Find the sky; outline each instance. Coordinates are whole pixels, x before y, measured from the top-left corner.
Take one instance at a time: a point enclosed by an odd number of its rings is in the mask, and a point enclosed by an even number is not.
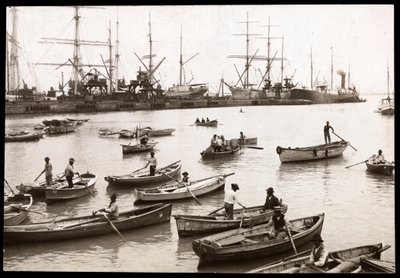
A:
[[[249,33],[260,35],[250,36],[249,49],[250,55],[254,54],[266,56],[267,50],[267,24],[270,19],[270,36],[276,38],[283,36],[284,77],[292,77],[295,84],[309,87],[311,82],[311,50],[314,82],[326,80],[330,86],[331,72],[331,53],[333,60],[333,87],[340,87],[340,76],[335,72],[340,69],[348,74],[350,68],[350,85],[355,86],[360,93],[387,93],[387,65],[389,68],[391,93],[394,87],[394,7],[390,5],[201,5],[174,6],[86,6],[80,8],[80,36],[81,40],[108,41],[110,25],[113,45],[115,46],[117,17],[119,22],[118,34],[120,59],[119,76],[127,81],[135,79],[139,67],[144,68],[134,53],[141,57],[149,53],[149,18],[151,18],[154,60],[155,66],[166,57],[154,75],[165,89],[179,82],[179,68],[180,34],[182,25],[183,61],[187,60],[197,53],[198,55],[185,64],[186,82],[193,78],[192,83],[208,83],[210,92],[218,91],[221,77],[229,84],[235,84],[239,81],[235,66],[241,75],[245,65],[245,59],[228,58],[229,55],[246,55],[246,36],[233,34],[246,34],[246,19],[247,13],[249,18]],[[71,67],[41,66],[36,63],[64,63],[73,56],[73,46],[66,44],[45,44],[39,42],[41,38],[51,38],[74,39],[74,8],[63,6],[19,6],[18,11],[18,40],[20,47],[20,60],[21,74],[25,82],[46,91],[52,86],[56,88],[61,80],[61,71],[64,75],[64,82],[71,74]],[[102,64],[100,55],[106,60],[109,56],[108,47],[81,46],[82,61],[93,64]],[[250,82],[258,84],[266,69],[266,61],[254,61],[250,70]],[[271,56],[282,57],[282,39],[271,39]],[[281,71],[281,61],[273,61],[271,75],[273,82],[280,81]],[[12,33],[11,15],[7,9],[7,32]],[[98,69],[104,73],[105,69]]]

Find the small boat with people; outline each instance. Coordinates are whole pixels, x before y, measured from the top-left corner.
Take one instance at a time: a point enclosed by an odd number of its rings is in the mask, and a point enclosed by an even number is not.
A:
[[[46,200],[52,201],[67,200],[74,199],[85,196],[91,193],[94,197],[92,190],[97,180],[97,175],[88,172],[83,174],[79,175],[79,179],[73,180],[73,187],[69,188],[66,179],[62,179],[50,186],[44,189]]]
[[[229,140],[222,140],[220,141],[224,143],[223,144],[217,148],[210,146],[200,153],[202,159],[211,159],[220,158],[233,155],[236,153],[238,153],[241,148],[237,139],[233,139]]]
[[[212,120],[202,122],[204,121],[201,121],[197,122],[196,120],[195,124],[197,126],[207,126],[216,127],[218,124],[218,120],[216,119]]]
[[[27,131],[22,131],[18,132],[10,132],[5,134],[5,142],[18,142],[35,141],[41,139],[45,133],[41,132],[36,132],[32,133]]]
[[[142,202],[149,202],[168,201],[192,198],[194,194],[196,196],[201,196],[213,192],[224,189],[226,177],[235,174],[230,172],[230,174],[220,175],[210,177],[190,182],[189,186],[176,181],[172,181],[161,186],[147,189],[143,189],[135,188],[135,195],[136,197],[134,203],[136,204]]]
[[[154,205],[123,211],[119,213],[119,218],[109,221],[101,214],[97,214],[93,213],[88,215],[73,217],[61,218],[57,220],[33,223],[25,225],[15,225],[5,226],[3,235],[5,244],[15,243],[32,242],[41,242],[65,240],[115,233],[117,231],[125,231],[140,228],[147,226],[154,225],[170,221],[172,204],[154,204]]]
[[[349,142],[343,140],[341,141],[336,141],[329,144],[324,144],[306,147],[302,147],[290,148],[292,147],[285,148],[278,146],[276,148],[276,152],[279,156],[281,163],[290,162],[294,162],[307,161],[318,160],[336,157],[342,155],[344,151],[350,144]]]
[[[170,176],[175,177],[180,175],[181,165],[179,160],[166,166],[161,168],[157,169],[154,176],[149,176],[149,170],[142,168],[132,172],[133,173],[117,176],[118,175],[108,176],[104,178],[109,184],[109,186],[127,186],[131,187],[167,181],[171,180]]]
[[[20,194],[22,193],[14,194],[12,193],[4,196],[4,215],[3,222],[4,226],[13,225],[17,225],[23,222],[28,216],[30,207],[31,207],[33,202],[33,198],[31,194]]]
[[[193,250],[199,258],[199,267],[209,264],[225,261],[248,260],[254,258],[259,258],[286,252],[292,250],[293,246],[291,242],[296,246],[300,246],[308,243],[315,234],[320,234],[323,226],[324,218],[324,213],[320,214],[296,219],[288,221],[291,236],[283,238],[269,238],[273,228],[267,224],[258,225],[254,227],[242,229],[240,228],[227,231],[194,240],[192,244]]]
[[[394,162],[390,162],[386,160],[382,161],[378,161],[372,156],[366,161],[365,161],[367,168],[368,171],[375,173],[391,176],[393,173],[394,168],[395,170],[395,166]]]
[[[206,215],[173,215],[175,219],[179,237],[184,237],[201,235],[217,233],[225,231],[239,228],[241,223],[243,228],[246,228],[267,223],[273,215],[274,211],[271,209],[263,210],[263,205],[259,205],[261,206],[246,207],[246,209],[235,209],[233,212],[233,219],[231,220],[226,219],[225,213],[218,213],[219,210],[224,209],[223,207],[218,210]],[[285,204],[282,205],[282,213],[286,213],[288,206]]]
[[[45,120],[44,119],[43,124],[45,124],[47,128],[46,130],[47,134],[51,135],[56,134],[68,133],[73,132],[75,131],[77,126],[76,122],[71,122],[67,120],[60,120],[54,119],[50,121]]]
[[[158,142],[148,142],[144,145],[139,143],[134,145],[128,144],[121,144],[122,148],[122,153],[125,154],[129,154],[148,151],[152,151]]]
[[[45,191],[44,191],[47,187],[45,178],[29,183],[20,183],[22,184],[16,186],[20,193],[26,193],[30,194],[34,197],[45,197]],[[56,184],[57,182],[61,182],[65,181],[64,174],[65,176],[64,172],[54,175],[52,180],[52,184]],[[78,176],[74,176],[73,178],[73,182],[80,181],[79,177]]]
[[[304,265],[310,260],[311,250],[307,250],[301,254],[294,255],[280,261],[271,263],[267,265],[259,267],[248,272],[251,273],[326,273],[357,273],[363,271],[362,267],[360,265],[363,259],[371,258],[378,259],[380,258],[382,252],[391,246],[382,247],[382,243],[360,246],[329,252],[327,263],[322,267]]]

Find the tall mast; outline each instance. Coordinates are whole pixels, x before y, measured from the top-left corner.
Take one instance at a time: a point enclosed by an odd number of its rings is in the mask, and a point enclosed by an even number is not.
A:
[[[180,66],[180,70],[179,81],[179,85],[182,85],[182,80],[183,66],[183,62],[182,45],[182,25],[181,23],[181,27],[180,44],[180,62],[179,60]]]
[[[77,93],[78,73],[78,68],[80,67],[81,61],[80,47],[79,28],[79,17],[80,19],[79,12],[79,7],[75,5],[75,17],[74,15],[75,23],[75,34],[74,45],[73,60],[74,66],[72,70],[73,70],[74,91],[74,95],[75,94]]]
[[[333,47],[331,47],[331,90],[333,90]]]
[[[389,84],[390,80],[389,79],[389,71],[388,58],[387,61],[387,87],[388,97],[390,97]]]
[[[149,80],[152,84],[153,80],[153,57],[152,48],[152,44],[151,29],[151,15],[149,12],[149,45],[150,49],[149,58]]]
[[[350,64],[349,62],[348,73],[348,88],[350,88]]]
[[[313,68],[312,53],[312,46],[311,49],[311,56],[310,54],[311,60],[311,86],[310,87],[312,91],[313,88]]]
[[[12,9],[11,7],[12,19],[12,34],[10,40],[11,47],[10,48],[10,56],[9,61],[11,70],[9,80],[10,80],[9,85],[12,91],[16,90],[17,91],[19,87],[20,73],[18,58],[19,57],[18,48],[17,25],[18,21],[17,8],[13,7]]]
[[[245,87],[246,89],[249,85],[249,50],[249,24],[248,13],[247,11],[246,28],[246,66],[245,64],[246,74]]]
[[[281,59],[281,84],[283,87],[283,67],[284,69],[283,63],[283,59]],[[283,53],[284,47],[284,37],[282,34],[282,48],[281,52],[282,58],[284,57]]]
[[[109,85],[107,89],[107,93],[110,94],[111,94],[112,90],[112,84],[113,80],[112,71],[112,52],[111,35],[111,21],[109,21],[109,41],[108,39],[109,45]]]
[[[117,8],[117,14],[116,31],[116,43],[115,54],[116,72],[116,91],[118,91],[118,86],[119,86],[118,82],[119,72],[119,27],[118,10],[118,5]]]

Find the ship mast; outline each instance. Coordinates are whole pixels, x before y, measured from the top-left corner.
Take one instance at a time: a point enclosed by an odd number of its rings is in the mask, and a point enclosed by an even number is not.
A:
[[[109,45],[108,44],[109,50],[109,85],[107,89],[107,93],[110,94],[111,94],[112,90],[113,80],[112,70],[113,72],[112,65],[112,52],[111,35],[111,21],[109,21],[109,41],[108,39]],[[117,81],[118,83],[118,80]]]
[[[348,89],[350,89],[350,64],[349,62],[348,73]]]
[[[20,79],[20,72],[18,58],[19,56],[18,49],[17,24],[18,21],[17,8],[13,7],[11,8],[12,18],[12,33],[11,37],[8,33],[8,35],[11,47],[10,48],[9,67],[10,69],[8,70],[9,74],[8,81],[9,79],[8,85],[9,91],[14,91],[18,92],[19,87],[20,83],[19,81]]]
[[[116,40],[115,55],[116,73],[116,91],[118,91],[118,86],[119,86],[118,82],[119,70],[119,56],[120,58],[119,51],[119,27],[118,10],[118,5],[117,7],[117,13],[116,30]]]
[[[388,58],[387,60],[387,87],[388,97],[390,100],[390,95],[389,82],[390,84],[389,75],[389,69]]]
[[[80,40],[80,33],[79,29],[80,23],[80,18],[79,11],[80,7],[76,6],[74,7],[75,11],[74,18],[75,22],[74,39],[45,38],[40,38],[43,40],[39,43],[67,44],[73,44],[74,46],[72,64],[71,62],[72,68],[72,80],[74,84],[73,92],[77,95],[77,89],[79,72],[83,66],[88,66],[103,67],[103,65],[97,64],[99,65],[92,64],[88,65],[86,64],[82,64],[81,59],[81,52],[80,47],[81,45],[98,46],[108,46],[109,48],[109,43],[107,42],[96,41]],[[67,62],[62,64],[58,63],[36,63],[36,65],[44,65],[53,66],[55,65],[59,67],[68,65]],[[86,8],[99,9],[103,9],[105,8],[93,7],[83,7]]]
[[[149,13],[149,47],[150,47],[149,52],[150,50],[149,57],[149,79],[150,83],[153,83],[153,59],[152,46],[153,40],[152,42],[151,31],[151,14]]]
[[[331,47],[331,90],[333,90],[333,47]]]
[[[310,58],[311,62],[311,77],[310,81],[311,79],[310,85],[311,85],[310,87],[312,91],[313,89],[313,68],[312,53],[312,46],[311,49],[311,56],[310,54],[311,60]]]
[[[184,62],[183,63],[183,59],[182,48],[183,50],[182,43],[182,26],[181,24],[181,28],[180,43],[180,74],[179,85],[183,85],[182,82],[183,66],[188,62],[199,54],[200,53],[197,53],[190,58]],[[190,83],[190,82],[191,81],[187,82]],[[186,84],[186,79],[185,82]]]

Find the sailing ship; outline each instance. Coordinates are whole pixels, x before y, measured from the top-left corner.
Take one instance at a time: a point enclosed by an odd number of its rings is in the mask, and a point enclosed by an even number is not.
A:
[[[388,95],[387,98],[385,98],[381,99],[381,102],[378,108],[382,115],[394,115],[394,99],[393,101],[390,97],[390,92],[389,85],[390,81],[389,70],[389,66],[387,66],[387,91]]]
[[[331,87],[332,88],[328,89],[328,85],[324,82],[316,83],[318,82],[313,80],[313,72],[312,49],[311,52],[311,79],[310,88],[301,87],[303,88],[294,87],[290,90],[290,94],[287,99],[304,99],[312,101],[313,104],[340,103],[365,102],[366,100],[361,99],[358,92],[354,85],[351,89],[350,84],[350,69],[348,75],[348,88],[346,88],[346,74],[343,70],[338,70],[337,74],[341,76],[341,86],[338,90],[333,89],[333,52],[331,47]]]
[[[18,40],[18,9],[15,7],[11,7],[9,10],[12,15],[10,24],[12,29],[11,34],[7,32],[6,53],[7,62],[6,81],[6,101],[18,101],[22,99],[26,99],[32,101],[40,100],[44,99],[44,94],[38,91],[36,87],[28,88],[28,86],[23,79],[21,81],[20,56],[20,44]]]
[[[182,28],[181,26],[180,47],[180,59],[179,63],[180,65],[180,69],[179,84],[171,86],[166,92],[166,96],[170,98],[178,98],[182,99],[184,98],[195,99],[202,98],[204,94],[208,91],[208,86],[206,83],[194,84],[190,84],[194,77],[188,82],[184,82],[185,84],[182,83],[182,77],[184,69],[183,66],[185,64],[199,54],[199,53],[196,54],[184,62],[183,63],[182,46]]]

